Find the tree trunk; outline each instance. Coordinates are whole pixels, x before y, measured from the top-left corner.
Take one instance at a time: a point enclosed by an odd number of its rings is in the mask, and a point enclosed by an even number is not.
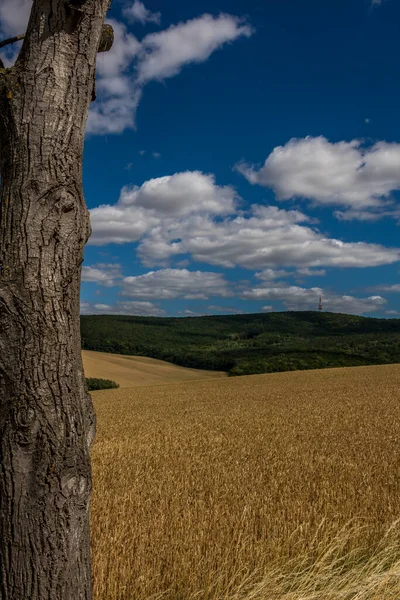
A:
[[[103,23],[110,0],[34,0],[30,20],[22,49],[14,68],[0,70],[0,170],[2,181],[0,194],[0,600],[89,600],[92,596],[89,536],[89,508],[91,477],[89,449],[95,433],[95,416],[85,382],[81,357],[79,311],[80,280],[84,246],[90,234],[89,216],[82,193],[82,157],[85,126],[93,89],[96,56]]]

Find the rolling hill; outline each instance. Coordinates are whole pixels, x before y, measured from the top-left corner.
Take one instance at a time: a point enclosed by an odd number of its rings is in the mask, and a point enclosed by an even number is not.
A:
[[[223,371],[231,375],[261,374],[269,372],[400,363],[400,319],[381,319],[334,313],[309,311],[175,318],[145,317],[117,315],[81,315],[82,349],[114,354],[147,357],[165,361],[192,369]]]

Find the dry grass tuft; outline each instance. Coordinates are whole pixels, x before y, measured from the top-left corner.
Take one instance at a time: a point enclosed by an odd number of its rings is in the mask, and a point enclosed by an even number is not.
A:
[[[98,418],[98,438],[93,448],[94,492],[91,513],[95,600],[395,600],[400,598],[400,420],[399,399],[400,365],[379,366],[263,375],[151,387],[93,392]]]

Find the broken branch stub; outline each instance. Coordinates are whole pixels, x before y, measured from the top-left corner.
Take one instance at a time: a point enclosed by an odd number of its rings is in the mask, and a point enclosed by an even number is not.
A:
[[[114,40],[114,32],[112,26],[108,24],[103,24],[98,51],[99,52],[106,52],[110,50],[113,44]]]

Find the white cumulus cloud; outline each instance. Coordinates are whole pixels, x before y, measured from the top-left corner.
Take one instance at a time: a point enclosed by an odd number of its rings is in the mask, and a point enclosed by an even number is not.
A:
[[[327,237],[309,226],[299,224],[299,221],[307,222],[309,218],[298,211],[288,211],[272,206],[264,206],[252,205],[249,216],[226,217],[217,222],[208,216],[195,215],[170,223],[164,222],[150,231],[139,244],[138,254],[147,266],[162,264],[170,257],[189,253],[195,261],[231,268],[238,266],[250,269],[278,269],[284,267],[321,267],[325,266],[348,267],[358,267],[375,266],[394,263],[400,260],[400,249],[362,242],[345,242]]]
[[[120,243],[136,241],[142,238],[146,232],[152,231],[156,235],[157,227],[166,227],[168,223],[175,223],[177,218],[181,218],[193,214],[209,213],[215,215],[221,215],[233,212],[238,198],[237,194],[232,187],[216,185],[214,176],[196,171],[191,172],[187,171],[146,181],[142,186],[125,186],[121,191],[120,197],[116,205],[102,205],[91,210],[91,221],[93,232],[89,242],[92,246],[111,242]]]
[[[241,162],[236,169],[244,175],[250,183],[265,186],[273,189],[279,201],[300,198],[308,199],[315,205],[329,205],[342,206],[352,210],[352,218],[357,218],[357,213],[365,220],[366,209],[377,210],[392,203],[391,192],[400,189],[400,144],[381,141],[365,148],[360,140],[332,143],[322,136],[293,139],[283,146],[276,147],[266,160],[264,166],[258,169]],[[344,213],[340,213],[340,218],[345,218]]]
[[[144,275],[127,277],[122,281],[122,295],[126,296],[143,298],[170,299],[180,298],[191,299],[207,299],[211,296],[218,296],[227,297],[232,295],[229,285],[222,273],[217,273],[197,271],[190,271],[186,269],[164,269],[149,272]]]
[[[206,175],[199,171],[187,171],[169,176],[165,176],[147,181],[140,187],[135,186],[123,188],[119,202],[123,206],[136,206],[151,211],[162,217],[178,217],[196,213],[207,212],[215,215],[231,213],[234,209],[237,195],[234,189],[229,186],[217,186],[213,175]]]
[[[314,225],[316,221],[298,210],[284,210],[275,206],[251,205],[247,211],[237,209],[240,199],[232,187],[216,185],[214,177],[197,171],[182,173],[150,180],[139,186],[124,187],[116,205],[102,205],[90,211],[93,233],[89,241],[91,245],[138,242],[138,256],[146,267],[167,267],[172,257],[187,261],[187,254],[196,261],[229,268],[237,266],[258,270],[279,269],[291,267],[298,269],[333,267],[364,267],[391,264],[400,260],[400,249],[362,242],[346,242],[323,235]],[[312,274],[304,270],[303,275]]]

